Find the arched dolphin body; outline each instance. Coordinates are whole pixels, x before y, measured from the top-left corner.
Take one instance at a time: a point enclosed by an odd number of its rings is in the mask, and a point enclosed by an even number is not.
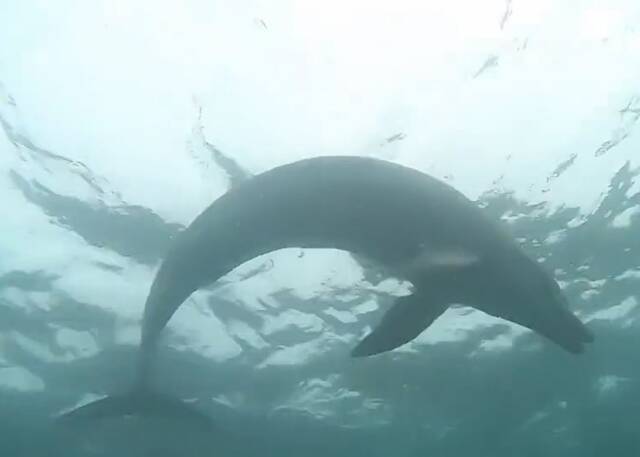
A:
[[[583,324],[568,310],[565,299],[557,283],[475,205],[452,187],[416,170],[377,159],[347,156],[310,158],[278,167],[253,177],[219,197],[179,235],[156,275],[146,301],[142,326],[138,387],[131,394],[109,397],[69,412],[65,418],[102,416],[137,412],[180,413],[180,403],[150,392],[148,378],[159,335],[177,308],[197,289],[214,282],[241,264],[258,256],[282,248],[333,248],[347,251],[380,265],[392,275],[411,282],[414,290],[411,295],[399,298],[383,317],[379,325],[353,349],[352,356],[367,356],[391,350],[414,339],[452,304],[465,304],[532,329],[572,353],[580,353],[593,337]]]

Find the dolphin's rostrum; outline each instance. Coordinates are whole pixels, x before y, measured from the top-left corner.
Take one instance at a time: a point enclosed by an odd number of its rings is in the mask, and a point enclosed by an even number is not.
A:
[[[569,309],[558,284],[474,204],[449,185],[416,170],[378,159],[350,156],[329,156],[308,159],[281,166],[250,178],[217,199],[179,235],[156,275],[146,301],[142,325],[138,383],[132,394],[108,397],[72,411],[63,417],[67,419],[148,411],[175,412],[180,410],[179,404],[158,394],[151,394],[149,379],[159,335],[177,308],[197,289],[214,282],[241,264],[258,256],[282,248],[332,248],[344,250],[383,266],[390,274],[413,283],[413,294],[400,298],[386,313],[378,326],[353,349],[352,356],[368,356],[391,350],[414,339],[452,304],[464,304],[532,329],[572,353],[580,353],[594,337]],[[145,407],[145,399],[154,399],[155,408]]]

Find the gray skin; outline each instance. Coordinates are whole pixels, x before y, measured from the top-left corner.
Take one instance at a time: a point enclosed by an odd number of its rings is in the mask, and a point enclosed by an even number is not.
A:
[[[178,307],[197,289],[214,282],[241,264],[260,255],[282,248],[333,248],[348,251],[382,266],[392,274],[413,284],[413,295],[400,299],[386,314],[378,327],[351,353],[355,356],[366,356],[390,350],[413,339],[453,303],[464,304],[525,326],[545,336],[572,353],[582,352],[584,343],[592,341],[592,335],[567,308],[566,301],[557,284],[539,265],[524,254],[517,244],[483,214],[479,208],[452,187],[419,171],[385,161],[365,157],[334,156],[308,159],[278,167],[249,179],[217,199],[181,233],[163,262],[152,285],[145,307],[142,329],[142,360],[150,359],[162,330]]]
[[[174,312],[196,289],[213,283],[238,266],[260,255],[282,248],[333,248],[347,251],[386,270],[388,274],[412,282],[413,294],[398,299],[384,315],[378,326],[352,350],[353,357],[367,356],[391,350],[414,339],[452,304],[465,304],[532,329],[572,353],[580,353],[593,337],[583,324],[568,310],[566,300],[557,284],[538,263],[527,257],[517,244],[465,197],[448,185],[418,171],[385,161],[359,157],[322,157],[304,160],[279,167],[256,176],[233,188],[214,202],[178,236],[156,275],[146,302],[143,319],[138,382],[129,393],[109,396],[61,415],[62,423],[129,414],[166,415],[207,424],[209,419],[205,414],[179,401],[153,391],[150,385],[150,375],[159,336]]]

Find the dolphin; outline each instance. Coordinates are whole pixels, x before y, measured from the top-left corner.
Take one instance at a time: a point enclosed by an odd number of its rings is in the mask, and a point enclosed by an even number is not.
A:
[[[213,283],[243,263],[265,253],[284,248],[332,248],[350,252],[357,258],[381,266],[388,274],[412,283],[413,293],[398,299],[383,315],[378,325],[350,352],[353,357],[370,356],[392,350],[416,338],[453,304],[463,304],[531,329],[571,353],[581,353],[594,336],[569,309],[567,301],[556,281],[475,204],[449,185],[417,170],[384,160],[355,156],[324,156],[306,159],[277,167],[252,177],[227,191],[207,208],[176,238],[153,280],[144,308],[136,387],[128,394],[107,397],[71,411],[64,418],[98,417],[138,412],[167,413],[187,417],[199,417],[198,413],[180,410],[180,403],[152,392],[149,378],[160,335],[177,308],[197,289]]]

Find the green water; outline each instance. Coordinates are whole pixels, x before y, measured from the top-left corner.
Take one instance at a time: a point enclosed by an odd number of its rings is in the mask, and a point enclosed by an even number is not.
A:
[[[0,228],[0,456],[510,456],[640,456],[640,210],[638,121],[640,117],[640,8],[633,2],[513,2],[418,3],[252,2],[241,4],[190,1],[171,6],[146,3],[0,2],[0,203],[4,216]],[[349,352],[407,285],[377,274],[343,251],[286,249],[251,261],[185,303],[171,321],[162,340],[154,385],[160,391],[190,401],[213,419],[214,428],[206,431],[175,418],[126,417],[60,427],[51,417],[102,395],[126,391],[133,381],[143,303],[153,275],[175,236],[210,202],[251,175],[300,158],[333,154],[369,155],[411,166],[444,180],[472,198],[559,281],[575,313],[596,335],[583,355],[571,355],[532,332],[465,307],[453,308],[408,346],[370,359],[350,359]]]

